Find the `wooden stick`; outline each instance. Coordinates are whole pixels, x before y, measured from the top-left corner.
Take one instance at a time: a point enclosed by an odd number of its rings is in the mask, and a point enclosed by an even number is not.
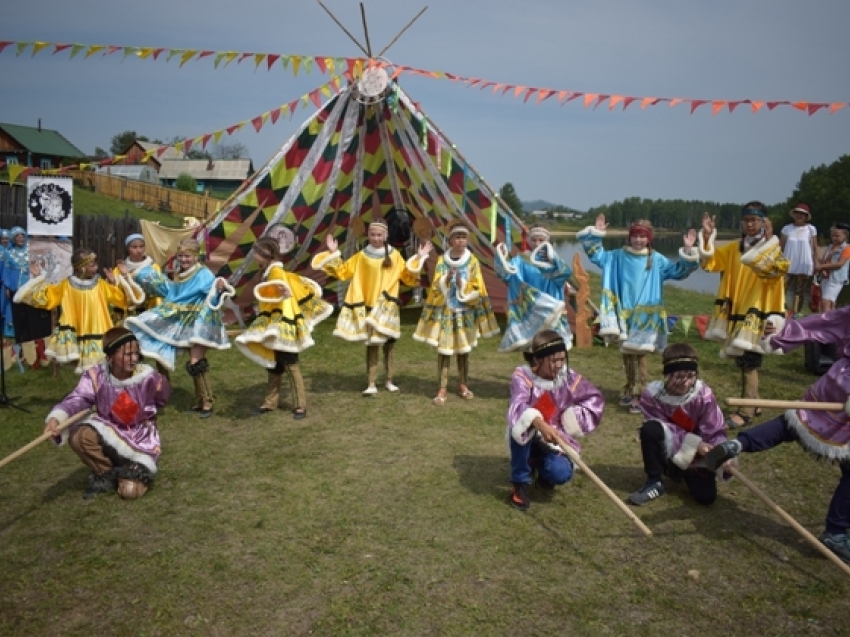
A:
[[[36,439],[11,454],[0,461],[0,468],[10,463],[14,460],[23,455],[43,442],[54,437],[48,433],[44,433]],[[57,427],[57,432],[60,432],[88,416],[93,412],[90,410],[86,410],[66,420]]]
[[[366,44],[367,54],[370,59],[372,58],[372,53],[366,17],[364,4],[361,1],[360,4],[361,15],[364,29]]]
[[[383,55],[399,38],[428,8],[428,6],[425,6],[387,45],[377,54],[376,58],[381,58]]]
[[[850,567],[845,563],[792,517],[781,508],[740,472],[737,468],[730,467],[726,470],[739,480],[770,508],[786,522],[824,556],[836,565],[846,574],[850,577]]]
[[[316,1],[343,31],[358,47],[367,57],[371,57],[368,52],[354,37],[342,24],[334,15],[320,0]]]
[[[567,443],[559,439],[558,444],[565,454],[596,484],[647,537],[652,537],[652,532],[625,504],[617,495],[613,493],[610,489],[581,459],[578,453]]]
[[[726,398],[727,405],[738,407],[755,407],[785,409],[801,409],[814,410],[837,411],[844,411],[845,405],[841,403],[817,402],[774,400],[735,398]]]

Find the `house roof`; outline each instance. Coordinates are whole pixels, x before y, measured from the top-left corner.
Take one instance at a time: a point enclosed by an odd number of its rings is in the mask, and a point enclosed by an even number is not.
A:
[[[160,162],[169,159],[181,159],[181,154],[174,147],[170,146],[159,156],[155,154],[151,157]],[[144,141],[137,140],[133,143],[139,146],[146,152],[153,151],[161,147],[163,145]]]
[[[72,144],[62,135],[57,131],[48,129],[0,123],[0,128],[28,151],[39,154],[59,157],[85,159],[86,155]]]
[[[243,180],[249,177],[253,170],[251,159],[221,160],[200,160],[164,159],[162,163],[159,172],[160,179],[176,179],[181,173],[187,173],[197,180]]]

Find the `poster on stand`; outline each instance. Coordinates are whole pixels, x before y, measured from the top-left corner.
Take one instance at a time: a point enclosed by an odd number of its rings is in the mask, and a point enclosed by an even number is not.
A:
[[[27,180],[27,231],[29,236],[72,237],[73,232],[73,181],[70,177],[30,176]]]

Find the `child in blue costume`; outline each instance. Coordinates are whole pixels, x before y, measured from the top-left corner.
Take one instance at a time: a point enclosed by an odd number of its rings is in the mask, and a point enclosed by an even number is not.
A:
[[[533,225],[529,230],[528,237],[530,251],[509,259],[508,248],[505,244],[497,244],[496,274],[508,284],[508,315],[506,331],[499,347],[499,352],[508,352],[527,348],[536,334],[543,329],[553,329],[563,338],[568,350],[572,347],[572,333],[565,313],[564,288],[572,274],[571,268],[559,258],[549,241],[550,234],[547,228]]]
[[[208,372],[209,366],[205,356],[208,348],[223,350],[231,347],[222,320],[221,306],[226,299],[234,294],[234,289],[221,277],[217,278],[198,261],[199,243],[193,239],[185,239],[179,243],[175,260],[178,265],[172,282],[150,265],[135,273],[136,280],[148,294],[165,298],[160,305],[135,317],[127,317],[125,324],[138,338],[142,354],[155,360],[170,370],[174,369],[177,349],[190,350],[190,359],[186,365],[187,371],[193,379],[197,401],[191,410],[199,412],[200,417],[207,418],[212,414],[213,398]],[[122,276],[129,276],[125,264],[119,264]]]
[[[2,336],[9,338],[14,338],[15,334],[11,306],[11,302],[16,292],[29,281],[30,275],[28,240],[27,235],[24,229],[16,226],[9,231],[9,243],[5,251],[5,258],[2,270],[2,284],[4,300],[2,310],[4,322],[2,329]]]
[[[10,231],[5,229],[0,229],[0,317],[4,317],[0,324],[0,338],[4,337],[4,325],[6,318],[11,315],[10,297],[6,293],[5,288],[2,284],[3,278],[3,272],[7,254],[6,249],[9,245],[10,241]]]
[[[630,413],[640,414],[639,398],[648,379],[644,354],[663,351],[667,344],[667,315],[663,303],[663,283],[668,280],[683,280],[698,268],[699,256],[695,247],[696,231],[691,228],[685,236],[679,262],[673,262],[652,249],[653,229],[647,220],[639,220],[630,225],[628,243],[624,248],[607,251],[601,245],[607,226],[604,215],[600,214],[594,226],[589,226],[576,235],[591,261],[602,270],[602,297],[600,305],[600,335],[607,342],[620,343],[627,378],[620,404],[629,407]]]

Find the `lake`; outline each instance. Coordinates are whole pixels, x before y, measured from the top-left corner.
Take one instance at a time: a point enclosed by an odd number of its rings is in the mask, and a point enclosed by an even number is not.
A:
[[[708,294],[714,295],[719,287],[720,273],[710,273],[699,269],[683,281],[669,281],[665,284]],[[569,238],[553,237],[552,242],[559,256],[571,264],[575,253],[581,254],[583,265],[588,272],[601,273],[598,267],[592,264],[579,243],[573,239]],[[656,237],[653,242],[653,248],[670,259],[679,260],[678,250],[683,244],[681,237],[668,237]],[[624,236],[603,238],[603,245],[606,251],[623,247],[628,239]]]

